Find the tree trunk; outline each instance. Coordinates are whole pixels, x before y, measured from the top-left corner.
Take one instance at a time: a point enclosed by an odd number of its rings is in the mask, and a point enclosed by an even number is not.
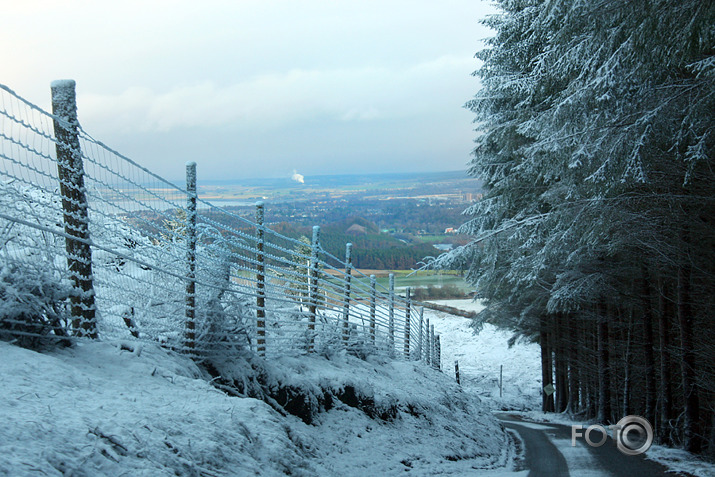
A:
[[[683,426],[685,450],[696,453],[701,451],[701,440],[698,432],[699,416],[699,397],[696,382],[694,341],[693,332],[693,317],[691,305],[691,294],[690,290],[691,268],[689,261],[689,254],[685,253],[684,262],[678,269],[677,299],[678,317],[681,330],[681,372],[684,402],[684,422]],[[686,236],[685,244],[689,243]]]
[[[568,376],[569,382],[568,384],[570,393],[568,407],[572,414],[581,410],[579,391],[581,386],[579,368],[579,344],[582,343],[579,339],[579,326],[573,316],[567,316],[570,340],[569,353],[569,372]]]
[[[650,423],[655,424],[655,415],[656,393],[655,386],[656,382],[655,369],[653,319],[651,293],[651,288],[646,269],[643,267],[642,289],[643,321],[643,340],[645,367],[645,417]]]
[[[597,324],[597,342],[598,364],[598,396],[597,421],[603,423],[609,422],[611,417],[611,392],[608,338],[609,329],[608,325],[607,306],[602,300],[598,307]]]
[[[569,394],[568,387],[567,373],[568,365],[566,357],[566,348],[565,344],[566,336],[564,324],[564,319],[562,313],[558,313],[554,316],[556,328],[554,335],[555,367],[556,389],[556,411],[561,413],[565,411],[567,407]]]
[[[545,412],[554,412],[554,403],[553,394],[547,395],[543,388],[552,383],[553,377],[552,366],[551,349],[549,343],[549,335],[547,327],[547,321],[545,316],[541,316],[540,321],[540,339],[541,353],[542,375],[542,410]]]
[[[626,416],[631,414],[630,392],[631,386],[631,361],[632,359],[631,352],[632,330],[633,314],[632,310],[630,310],[628,328],[626,334],[626,344],[623,362],[624,363],[623,384],[622,414]]]
[[[586,396],[587,398],[587,406],[586,417],[593,420],[597,414],[598,392],[597,343],[597,325],[596,321],[588,321],[588,327],[584,326],[584,331],[583,333],[584,341],[588,343],[587,350],[589,351],[587,365],[583,369],[585,372],[585,380],[588,388]]]
[[[660,385],[659,389],[660,409],[660,443],[666,445],[672,443],[671,434],[671,426],[670,422],[673,416],[672,403],[671,365],[670,354],[670,328],[669,324],[673,315],[673,309],[668,287],[664,284],[662,284],[659,296],[659,334],[660,356]]]

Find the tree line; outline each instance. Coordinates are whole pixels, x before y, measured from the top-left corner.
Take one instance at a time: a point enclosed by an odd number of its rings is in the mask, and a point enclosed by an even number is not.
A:
[[[468,270],[467,277],[489,305],[484,317],[504,323],[541,344],[543,385],[554,384],[556,395],[543,394],[543,409],[612,423],[629,414],[643,415],[654,425],[657,440],[715,456],[715,202],[714,116],[715,102],[715,3],[698,0],[597,0],[497,0],[501,12],[485,21],[496,33],[479,53],[481,89],[466,106],[475,113],[478,135],[468,173],[484,181],[485,197],[466,211],[470,218],[465,226],[474,238],[469,244],[439,258],[435,265]]]
[[[427,255],[436,255],[437,250],[429,244],[406,244],[388,234],[381,234],[376,224],[362,217],[351,217],[340,221],[327,224],[321,227],[321,248],[339,259],[344,260],[346,243],[353,243],[352,262],[354,267],[365,269],[388,270],[405,270],[416,268],[421,260]],[[296,239],[311,234],[312,228],[285,222],[271,225],[271,229],[283,235]],[[362,228],[354,232],[349,230],[352,225],[357,225]]]

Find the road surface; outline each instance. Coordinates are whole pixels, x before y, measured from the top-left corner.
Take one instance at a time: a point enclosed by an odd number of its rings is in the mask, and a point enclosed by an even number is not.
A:
[[[658,463],[645,459],[643,455],[629,456],[619,451],[614,441],[609,437],[605,444],[599,447],[590,447],[583,438],[577,439],[576,446],[572,446],[572,434],[570,426],[548,423],[535,423],[524,420],[518,416],[500,412],[497,416],[505,427],[517,432],[523,443],[523,461],[519,464],[529,477],[560,477],[564,476],[585,477],[603,477],[608,476],[621,477],[672,477],[685,474],[666,473],[666,468]],[[590,439],[598,441],[600,436],[595,434]]]

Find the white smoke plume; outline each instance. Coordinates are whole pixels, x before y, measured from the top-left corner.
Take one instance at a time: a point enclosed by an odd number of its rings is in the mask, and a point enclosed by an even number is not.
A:
[[[300,174],[294,169],[293,172],[293,174],[291,178],[294,181],[302,184],[306,183],[304,181],[304,176]]]

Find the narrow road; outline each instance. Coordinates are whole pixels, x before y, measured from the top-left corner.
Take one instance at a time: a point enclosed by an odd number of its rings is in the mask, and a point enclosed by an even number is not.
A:
[[[577,439],[576,446],[572,446],[572,435],[570,426],[548,423],[537,423],[526,421],[518,416],[500,412],[496,416],[504,426],[517,432],[523,441],[524,449],[524,467],[529,470],[528,477],[565,477],[569,476],[602,477],[606,476],[621,477],[672,477],[685,474],[666,473],[667,469],[663,466],[640,455],[634,456],[625,455],[617,449],[616,443],[609,437],[605,444],[599,447],[590,447],[583,438]],[[598,440],[598,436],[593,435],[591,440]]]

